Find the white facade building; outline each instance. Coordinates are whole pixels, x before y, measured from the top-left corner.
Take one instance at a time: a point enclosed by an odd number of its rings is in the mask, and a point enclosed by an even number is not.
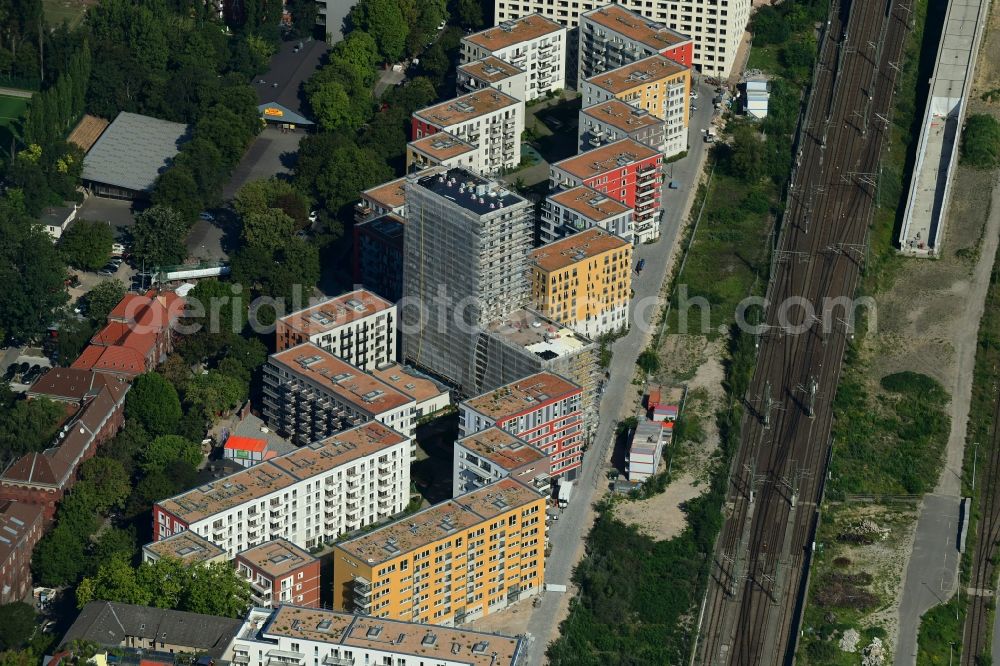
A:
[[[615,99],[583,108],[579,111],[578,129],[579,153],[627,138],[665,151],[667,147],[666,138],[666,122],[643,109],[639,109],[621,100]]]
[[[540,15],[535,14],[508,21],[499,22],[493,27],[462,38],[462,64],[468,63],[492,56],[516,66],[526,73],[523,101],[529,101],[553,91],[563,89],[566,83],[567,32],[565,27]]]
[[[305,342],[310,342],[343,360],[369,372],[379,366],[397,361],[397,316],[396,305],[370,291],[359,289],[295,312],[279,319],[276,324],[276,350],[281,351]]]
[[[284,605],[275,610],[255,608],[250,611],[244,623],[227,648],[222,658],[239,666],[318,666],[526,666],[527,640],[493,633],[481,633],[467,627],[455,628],[385,619],[339,611]]]
[[[503,478],[510,477],[545,494],[550,493],[550,461],[544,452],[500,428],[492,427],[458,440],[454,445],[453,462],[453,498],[471,492]]]
[[[493,88],[525,102],[527,80],[525,70],[494,56],[487,57],[460,65],[456,70],[457,82],[457,87],[459,94],[469,93],[488,88]]]
[[[155,542],[189,529],[221,547],[231,560],[239,552],[273,539],[283,538],[300,547],[308,549],[401,512],[409,502],[410,476],[410,439],[377,422],[370,422],[363,425],[159,502],[153,506],[153,532]]]
[[[548,196],[543,205],[541,217],[541,241],[544,245],[569,235],[595,227],[599,227],[632,243],[636,243],[633,227],[633,209],[587,186],[582,185],[566,190],[562,190]]]
[[[455,98],[415,112],[413,116],[413,141],[441,132],[446,132],[473,147],[471,170],[483,175],[493,176],[505,169],[515,169],[520,162],[521,135],[524,129],[524,102],[499,90],[485,89]]]
[[[645,419],[640,419],[632,438],[626,460],[626,471],[628,480],[634,482],[643,481],[656,474],[661,463],[663,450],[669,441],[671,430],[661,423]]]
[[[750,16],[752,0],[660,0],[653,2],[646,0],[618,0],[616,4],[691,37],[693,44],[693,64],[703,75],[720,78],[727,77],[732,69],[740,43],[745,33]],[[538,13],[569,28],[577,28],[581,14],[609,4],[606,0],[582,0],[571,2],[553,2],[549,0],[496,0],[494,22],[499,23],[531,14]]]

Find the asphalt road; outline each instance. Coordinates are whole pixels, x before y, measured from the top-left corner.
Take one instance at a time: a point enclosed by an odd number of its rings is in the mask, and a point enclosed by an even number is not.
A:
[[[631,325],[628,334],[613,343],[614,354],[601,403],[597,435],[585,456],[570,504],[548,528],[552,552],[546,563],[545,580],[547,584],[569,585],[572,571],[583,552],[581,546],[590,529],[588,508],[609,487],[606,473],[616,425],[620,419],[631,414],[635,400],[635,387],[630,383],[634,377],[636,358],[649,342],[652,311],[636,312],[633,306],[630,312]],[[637,257],[646,260],[644,271],[633,280],[634,304],[658,296],[665,277],[668,260],[678,242],[687,201],[700,175],[707,145],[703,142],[702,131],[711,121],[713,87],[701,85],[697,111],[692,112],[688,156],[670,166],[664,183],[663,204],[666,212],[663,217],[660,240],[654,244],[637,246]],[[528,665],[535,666],[543,663],[548,637],[555,635],[556,624],[561,619],[555,611],[558,601],[556,593],[545,594],[540,606],[533,609],[528,625],[534,638],[529,645]],[[670,180],[677,182],[680,188],[671,191],[667,186]]]
[[[894,662],[895,666],[912,666],[916,663],[917,637],[921,616],[932,607],[947,601],[956,590],[958,565],[960,557],[957,545],[959,524],[959,498],[930,494],[924,497],[917,526],[913,550],[907,567],[899,612],[900,622]]]

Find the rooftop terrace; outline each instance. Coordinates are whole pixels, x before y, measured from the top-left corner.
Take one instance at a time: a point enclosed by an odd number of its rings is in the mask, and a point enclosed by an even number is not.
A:
[[[575,212],[595,222],[600,222],[630,212],[631,208],[587,186],[581,186],[558,192],[548,197],[550,201]]]
[[[655,55],[588,78],[586,82],[594,85],[613,94],[620,94],[638,87],[642,87],[681,75],[689,69],[663,56]]]
[[[520,101],[505,93],[491,88],[466,94],[414,112],[414,116],[440,129],[445,129],[521,103]]]
[[[545,453],[525,442],[519,438],[497,427],[492,427],[459,440],[456,444],[461,446],[490,461],[501,468],[510,471],[546,458]]]
[[[605,253],[630,247],[629,242],[598,227],[594,227],[581,232],[555,241],[533,250],[530,256],[532,263],[543,271],[551,271],[560,270]]]
[[[309,336],[323,333],[351,322],[391,308],[393,304],[374,293],[365,289],[360,289],[333,298],[292,313],[282,318],[281,322],[290,328],[304,335]]]
[[[533,311],[527,310],[519,310],[509,314],[502,319],[490,323],[486,329],[492,336],[514,346],[521,347],[536,354],[544,360],[553,360],[579,351],[593,344],[589,339],[568,328],[554,322]]]
[[[465,40],[480,47],[494,52],[520,43],[532,41],[565,29],[562,25],[538,14],[531,14],[517,19],[505,21],[498,25],[465,37]]]
[[[283,576],[309,563],[317,560],[305,550],[284,539],[278,538],[240,552],[237,556],[266,574],[273,577]]]
[[[586,179],[631,165],[641,161],[663,155],[658,150],[629,138],[620,140],[568,158],[554,164],[553,167],[566,172],[580,179]]]
[[[524,378],[467,400],[463,403],[477,412],[495,421],[502,421],[559,400],[576,393],[582,393],[582,388],[557,374],[542,372]]]

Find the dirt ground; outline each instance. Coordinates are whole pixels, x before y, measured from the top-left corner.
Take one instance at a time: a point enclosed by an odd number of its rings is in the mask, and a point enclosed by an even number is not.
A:
[[[642,501],[622,501],[615,506],[615,516],[624,523],[637,526],[645,534],[657,540],[666,540],[682,532],[686,525],[682,506],[705,490],[711,458],[718,446],[718,433],[715,421],[715,414],[723,397],[722,382],[725,374],[721,361],[723,350],[720,342],[709,342],[703,337],[670,335],[665,341],[667,365],[660,378],[669,383],[680,383],[683,377],[693,374],[687,383],[688,395],[684,410],[684,417],[697,419],[704,431],[705,441],[671,444],[684,450],[673,451],[672,472],[677,473],[664,492]]]

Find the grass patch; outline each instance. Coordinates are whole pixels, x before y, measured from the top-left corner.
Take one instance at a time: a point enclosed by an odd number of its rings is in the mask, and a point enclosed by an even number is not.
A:
[[[46,22],[52,26],[56,26],[60,25],[64,22],[68,23],[71,29],[77,26],[82,20],[86,10],[90,3],[85,0],[42,0],[43,10]]]
[[[918,646],[916,660],[917,666],[946,666],[953,663],[960,663],[962,644],[962,634],[966,607],[964,603],[959,603],[956,597],[947,603],[936,606],[925,613],[922,618],[918,634]]]
[[[27,109],[30,100],[25,98],[4,95],[0,95],[0,127],[9,128],[20,121]]]

